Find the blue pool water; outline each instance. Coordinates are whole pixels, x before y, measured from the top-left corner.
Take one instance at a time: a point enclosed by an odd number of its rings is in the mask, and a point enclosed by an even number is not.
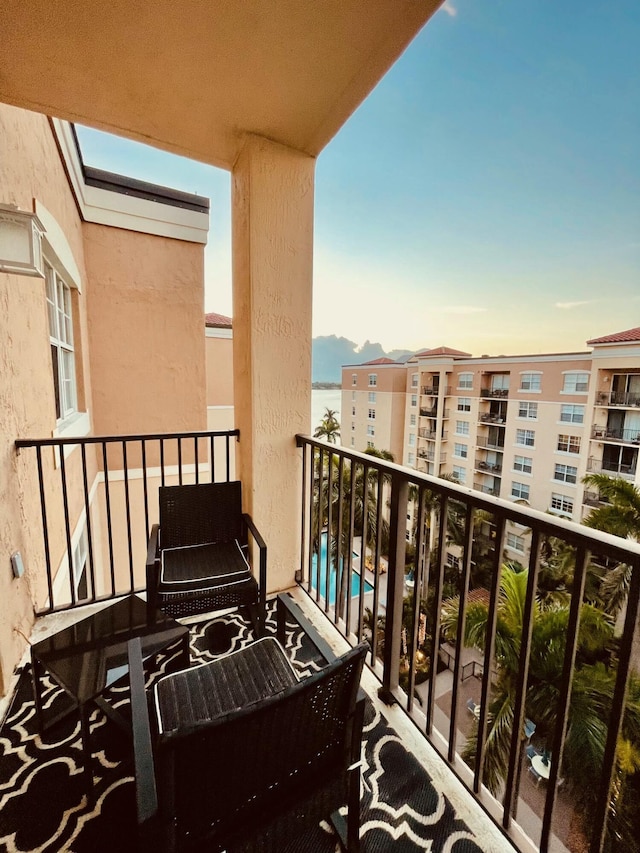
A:
[[[319,590],[321,596],[325,598],[326,586],[326,568],[327,546],[327,534],[322,534],[320,546],[320,567]],[[336,596],[336,570],[334,565],[330,565],[329,570],[329,591],[328,604],[335,604]],[[360,574],[354,570],[351,576],[351,597],[355,597],[359,594],[360,586]],[[312,562],[312,571],[311,582],[313,590],[316,590],[318,580],[317,575],[317,555],[313,553]],[[365,593],[373,591],[373,586],[365,579],[364,588]],[[359,556],[354,552],[353,557]]]

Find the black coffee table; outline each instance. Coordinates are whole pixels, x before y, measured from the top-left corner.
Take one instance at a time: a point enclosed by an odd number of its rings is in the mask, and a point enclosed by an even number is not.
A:
[[[130,725],[101,695],[116,681],[128,673],[127,642],[140,636],[143,658],[151,657],[179,642],[179,654],[176,663],[181,668],[189,667],[189,629],[161,612],[150,610],[143,600],[134,595],[130,595],[67,628],[32,646],[31,652],[33,687],[38,726],[41,732],[77,709],[80,715],[85,783],[91,801],[93,797],[89,717],[92,705],[98,705],[105,714],[120,726],[130,729]],[[45,721],[43,713],[40,678],[46,671],[71,698],[73,705]]]

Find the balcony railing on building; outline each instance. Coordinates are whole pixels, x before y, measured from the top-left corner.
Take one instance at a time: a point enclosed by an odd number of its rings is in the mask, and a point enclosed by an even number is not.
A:
[[[481,460],[480,461],[476,461],[475,466],[476,470],[484,472],[500,474],[502,470],[502,462],[489,462]]]
[[[587,471],[590,473],[604,473],[611,474],[623,477],[634,477],[637,469],[637,457],[632,463],[623,463],[619,461],[605,459],[601,460],[590,456],[587,462]]]
[[[543,706],[537,706],[538,726],[552,755],[535,831],[528,832],[542,852],[556,847],[563,828],[556,823],[556,814],[579,818],[584,849],[601,850],[610,817],[617,747],[625,711],[633,640],[640,602],[640,546],[453,483],[298,435],[303,457],[303,505],[300,585],[352,643],[366,638],[372,647],[368,663],[381,680],[380,696],[399,704],[490,813],[516,838],[521,814],[525,821],[529,810],[519,807],[528,778],[524,719],[530,720],[539,671],[531,671],[534,649],[538,666],[540,634],[537,628],[544,565],[561,551],[572,560],[571,590],[559,639],[558,680]],[[610,661],[613,690],[606,714],[602,761],[588,781],[593,797],[587,814],[576,799],[566,799],[562,765],[572,712],[574,677],[584,661],[577,662],[578,638],[591,565],[630,566],[630,582],[622,635],[616,642],[615,658]],[[489,733],[494,731],[497,695],[505,675],[502,655],[504,576],[522,573],[521,630],[513,678],[507,734],[509,745],[498,780],[485,777]],[[475,643],[464,631],[472,607],[478,607],[479,583],[484,589],[485,634],[473,633],[480,658],[472,734],[463,734],[471,705],[463,699],[464,651]],[[445,698],[438,668],[445,612],[450,632],[446,639],[455,648],[452,683]],[[520,551],[521,568],[505,564],[505,547]],[[319,544],[325,533],[332,546],[321,552]],[[462,543],[452,560],[449,552],[453,541]],[[350,560],[355,539],[361,544],[356,559]],[[408,538],[412,544],[410,561],[406,560]]]
[[[632,393],[609,391],[598,391],[596,398],[596,405],[602,406],[623,407],[635,408],[640,407],[640,394],[636,393]]]
[[[478,435],[476,438],[476,446],[481,449],[487,449],[500,451],[504,451],[504,438],[503,434],[496,436],[482,436]]]
[[[479,419],[480,423],[487,424],[492,424],[504,426],[507,418],[489,413],[485,413],[480,415]]]
[[[436,385],[423,385],[421,388],[421,394],[424,396],[439,396],[440,387]],[[451,386],[446,386],[442,389],[444,396],[451,396]]]
[[[509,389],[502,388],[498,389],[485,388],[480,390],[480,396],[483,398],[507,398],[509,394]]]
[[[622,442],[640,446],[640,428],[613,428],[597,425],[593,425],[591,437],[606,442]]]

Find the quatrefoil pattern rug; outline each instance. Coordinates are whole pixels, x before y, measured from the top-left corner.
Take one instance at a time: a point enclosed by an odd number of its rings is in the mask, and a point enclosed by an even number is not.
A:
[[[76,714],[70,715],[40,736],[37,732],[29,666],[20,675],[14,699],[0,731],[0,850],[15,853],[41,853],[68,850],[77,853],[109,853],[136,849],[135,799],[130,742],[96,707],[91,717],[95,805],[89,806],[83,784],[80,726]],[[417,853],[424,850],[434,853],[480,853],[480,847],[445,795],[437,791],[423,767],[409,753],[383,715],[368,702],[363,745],[363,778],[361,808],[362,853]],[[191,629],[191,653],[193,662],[204,662],[253,641],[251,624],[238,613],[195,624]],[[300,630],[291,626],[287,633],[287,648],[301,675],[309,674],[323,664]],[[337,853],[340,848],[329,824],[321,823],[316,832],[294,844],[286,853]],[[53,682],[45,678],[44,687],[45,714],[55,715],[69,700]],[[126,714],[129,687],[124,683],[113,687],[108,700]],[[269,609],[268,630],[275,632],[273,608]],[[167,654],[159,671],[171,666],[172,654]]]

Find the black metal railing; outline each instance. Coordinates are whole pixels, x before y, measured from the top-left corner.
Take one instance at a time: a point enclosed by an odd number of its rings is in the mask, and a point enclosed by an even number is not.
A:
[[[502,463],[492,463],[480,460],[482,461],[476,461],[475,466],[476,470],[489,473],[500,474],[502,471]]]
[[[596,396],[596,404],[603,406],[617,406],[633,408],[640,407],[640,396],[637,392],[633,393],[608,391],[599,391]]]
[[[640,445],[640,431],[637,427],[632,429],[616,428],[612,428],[595,425],[592,429],[592,438],[601,440],[606,442],[609,441],[629,443],[637,445]]]
[[[600,460],[590,456],[587,461],[587,471],[591,473],[604,473],[618,475],[625,477],[631,477],[635,476],[637,465],[637,459],[631,463],[623,463],[611,460]]]
[[[70,608],[144,589],[146,548],[151,525],[157,521],[158,505],[157,490],[160,485],[229,481],[235,469],[235,442],[240,432],[233,430],[66,438],[22,439],[15,441],[17,452],[34,451],[25,461],[23,472],[26,479],[37,475],[42,533],[42,552],[31,556],[35,576],[47,579],[38,595],[38,614]]]
[[[493,424],[497,425],[504,426],[506,422],[506,416],[501,416],[489,413],[485,414],[481,414],[479,418],[480,423],[487,424]]]
[[[476,447],[483,449],[496,450],[501,452],[504,451],[504,434],[502,433],[494,438],[490,436],[489,437],[479,436],[476,437]]]
[[[585,662],[578,652],[587,577],[594,563],[629,568],[623,632],[607,660],[611,692],[599,721],[605,725],[600,763],[588,779],[590,806],[585,812],[577,799],[572,806],[579,814],[586,843],[592,853],[602,850],[611,813],[617,747],[625,713],[632,647],[640,600],[640,545],[403,467],[298,435],[303,464],[301,585],[351,643],[367,639],[371,647],[368,663],[381,682],[380,694],[385,701],[399,703],[490,814],[499,809],[499,821],[514,841],[521,837],[517,817],[521,779],[526,776],[525,737],[535,707],[540,734],[552,755],[536,844],[545,853],[553,842],[553,821],[565,764],[569,762],[565,748],[571,715],[574,678]],[[540,700],[538,663],[543,635],[538,628],[546,573],[540,570],[559,555],[572,555],[562,627],[553,650],[557,672],[544,702],[532,705],[534,695]],[[465,649],[470,645],[482,652],[482,677],[478,680],[479,712],[469,724],[462,690]],[[505,655],[505,584],[522,572],[515,659]],[[445,700],[437,676],[444,627],[456,650],[452,686]],[[480,592],[484,598],[484,631],[468,633],[468,614],[477,626]],[[505,545],[521,550],[523,567],[503,562]],[[509,712],[505,722],[501,692],[509,671]],[[499,754],[492,750],[493,737],[506,737],[507,749]],[[498,780],[488,771],[498,760],[500,771]],[[473,725],[472,734],[462,734],[463,725]],[[554,620],[559,605],[549,605]],[[449,552],[455,540],[458,556]]]
[[[443,392],[444,396],[451,396],[451,386],[446,386],[442,389],[438,386],[431,385],[421,386],[421,394],[427,396],[438,396],[441,389]]]
[[[500,389],[480,389],[480,396],[483,398],[507,398],[509,394],[509,389],[502,388]]]

